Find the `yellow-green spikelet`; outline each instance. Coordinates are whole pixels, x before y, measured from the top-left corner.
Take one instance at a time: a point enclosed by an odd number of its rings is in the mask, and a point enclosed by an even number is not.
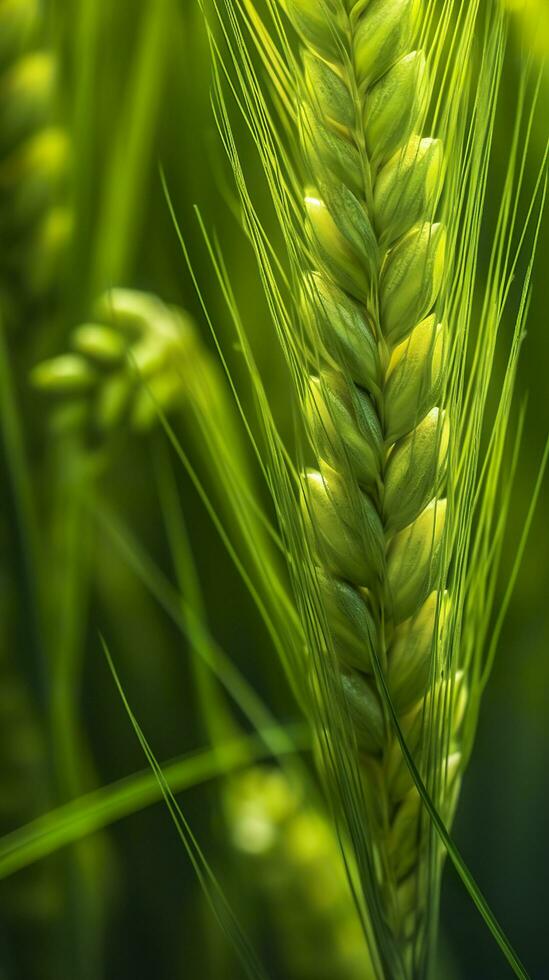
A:
[[[410,751],[419,749],[423,716],[446,691],[433,662],[436,636],[443,628],[448,597],[443,595],[444,475],[449,438],[449,421],[441,406],[448,342],[447,331],[437,317],[437,304],[446,276],[445,227],[435,219],[444,170],[442,145],[421,132],[427,83],[425,55],[414,47],[420,4],[412,0],[358,0],[287,0],[286,7],[303,41],[303,97],[300,112],[301,140],[311,186],[305,197],[307,235],[313,264],[304,281],[302,311],[318,357],[311,376],[307,412],[319,466],[305,477],[304,509],[319,563],[318,580],[363,765],[366,799],[376,831],[373,842],[386,922],[400,948],[405,969],[411,973],[411,943],[422,929],[421,861],[425,848],[421,830],[421,804],[375,682],[374,653],[382,669]],[[438,763],[446,779],[449,817],[459,770],[459,710],[455,710],[451,738]]]

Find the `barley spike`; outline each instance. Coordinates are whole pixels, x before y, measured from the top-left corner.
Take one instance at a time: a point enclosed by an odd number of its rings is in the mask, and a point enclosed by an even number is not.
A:
[[[304,478],[303,509],[319,567],[318,579],[333,647],[340,663],[342,687],[363,765],[365,791],[385,920],[405,976],[413,976],[413,949],[423,929],[422,864],[427,838],[422,830],[420,797],[404,761],[376,681],[374,652],[382,669],[408,745],[420,765],[421,728],[435,697],[447,696],[446,681],[437,675],[435,650],[449,600],[444,593],[444,476],[451,421],[441,405],[448,332],[436,313],[447,270],[445,227],[435,218],[445,169],[442,143],[421,132],[428,71],[423,51],[414,49],[419,5],[413,0],[330,0],[318,4],[303,0],[288,0],[286,8],[302,40],[302,103],[299,116],[302,145],[309,183],[305,201],[306,225],[311,266],[304,278],[302,310],[314,351],[321,350],[311,374],[306,406],[310,434],[318,463]],[[447,756],[438,762],[447,777],[448,818],[459,765],[459,714],[455,714]]]

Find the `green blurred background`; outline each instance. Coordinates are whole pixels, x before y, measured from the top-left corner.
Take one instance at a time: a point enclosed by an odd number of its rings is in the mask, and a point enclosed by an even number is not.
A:
[[[206,745],[207,732],[197,704],[189,645],[128,562],[106,525],[121,522],[173,582],[174,570],[158,495],[158,460],[166,458],[166,433],[117,434],[104,454],[97,444],[74,452],[48,418],[43,397],[29,387],[28,372],[42,358],[60,353],[73,326],[88,319],[93,298],[106,287],[122,285],[155,293],[194,315],[206,349],[215,349],[168,208],[160,174],[161,168],[214,325],[248,411],[253,399],[225,305],[213,275],[195,207],[222,244],[238,305],[252,332],[255,354],[267,380],[281,432],[291,441],[292,428],[283,363],[273,355],[268,316],[252,256],[234,214],[233,192],[210,105],[209,53],[200,10],[192,0],[118,0],[48,0],[38,47],[51,51],[59,67],[53,112],[72,145],[66,195],[73,213],[72,235],[60,269],[61,286],[23,301],[3,290],[2,452],[0,771],[0,831],[5,834],[53,807],[143,768],[145,761],[104,658],[98,633],[106,638],[127,695],[158,759],[166,760]],[[159,803],[1,882],[0,975],[8,980],[239,977],[243,972],[209,911],[166,809]],[[534,978],[549,977],[545,938],[549,806],[548,755],[549,531],[546,485],[535,518],[484,706],[475,754],[466,780],[454,833],[467,862]],[[184,468],[170,453],[213,636],[283,723],[299,717],[261,620]],[[306,977],[266,923],[273,911],[254,877],[265,875],[232,852],[219,788],[213,783],[187,791],[181,798],[184,811],[237,912],[245,918],[274,977]],[[549,230],[545,222],[537,256],[528,334],[523,346],[518,392],[528,396],[526,426],[502,568],[501,595],[513,561],[549,428],[546,373],[549,367],[545,273],[549,258]],[[450,868],[443,888],[441,980],[502,978],[510,974],[484,924]],[[520,59],[545,57],[547,37],[528,28],[532,4],[514,13],[496,148],[494,186],[506,165]],[[547,137],[549,89],[545,80],[533,139],[532,168],[540,161]],[[201,477],[210,478],[184,416],[173,422]],[[84,479],[103,519],[74,503],[73,487]],[[250,157],[250,184],[264,191]],[[253,472],[267,511],[269,503],[258,472]]]

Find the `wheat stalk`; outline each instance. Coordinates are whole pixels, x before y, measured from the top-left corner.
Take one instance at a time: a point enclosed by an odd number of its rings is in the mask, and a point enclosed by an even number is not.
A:
[[[0,776],[1,780],[0,833],[7,834],[45,810],[51,802],[47,776],[47,753],[42,724],[13,653],[17,648],[17,634],[12,621],[16,602],[17,582],[12,580],[10,572],[3,569],[3,597],[0,613],[2,633],[2,649],[0,655]],[[7,937],[13,937],[30,928],[34,937],[29,949],[21,952],[21,967],[29,977],[55,969],[56,961],[54,937],[62,903],[60,884],[56,870],[49,862],[28,868],[15,882],[0,882],[0,909]]]

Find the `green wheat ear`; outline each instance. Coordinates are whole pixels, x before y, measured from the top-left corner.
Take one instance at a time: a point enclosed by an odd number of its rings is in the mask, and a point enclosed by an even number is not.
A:
[[[319,567],[318,579],[363,767],[366,804],[384,916],[403,961],[411,969],[412,951],[423,929],[426,836],[421,827],[421,801],[385,712],[375,676],[377,662],[384,671],[392,700],[412,752],[418,748],[428,700],[446,697],[430,665],[445,618],[443,543],[446,507],[443,494],[450,421],[442,405],[448,330],[436,316],[436,304],[447,275],[444,226],[435,218],[444,170],[443,145],[422,132],[427,59],[414,45],[418,5],[410,0],[375,0],[349,5],[335,0],[325,7],[289,0],[287,8],[304,43],[301,121],[302,144],[314,193],[306,197],[307,229],[312,266],[305,276],[302,306],[314,348],[322,353],[311,376],[307,412],[319,469],[307,471],[303,505]],[[450,741],[437,761],[446,783],[445,820],[451,816],[459,774],[459,732],[461,713],[455,712]]]

